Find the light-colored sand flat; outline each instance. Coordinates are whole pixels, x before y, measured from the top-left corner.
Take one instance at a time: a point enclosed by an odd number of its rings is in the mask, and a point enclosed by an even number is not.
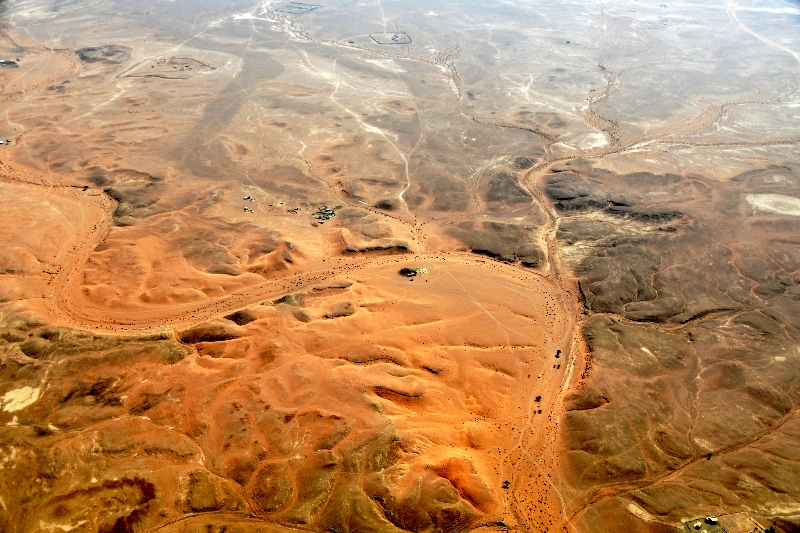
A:
[[[748,203],[757,210],[764,211],[787,216],[800,216],[800,198],[790,196],[773,194],[751,194],[746,197]]]

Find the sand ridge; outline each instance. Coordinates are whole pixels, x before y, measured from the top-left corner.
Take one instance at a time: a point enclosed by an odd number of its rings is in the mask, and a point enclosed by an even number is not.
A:
[[[263,350],[274,351],[275,338],[265,345],[258,331],[246,332],[271,315],[286,316],[287,301],[300,308],[292,314],[299,325],[330,327],[338,320],[361,320],[357,337],[332,331],[312,334],[313,345],[290,333],[291,342],[312,351],[307,355],[298,354],[297,362],[275,361],[275,371],[285,379],[311,371],[307,358],[351,361],[366,368],[343,373],[347,389],[363,387],[378,403],[403,441],[420,459],[409,464],[408,480],[423,479],[431,468],[451,482],[487,520],[528,523],[545,487],[532,488],[521,476],[543,442],[554,443],[556,426],[543,423],[548,412],[552,421],[558,402],[551,400],[567,386],[574,342],[574,303],[546,274],[464,253],[450,252],[328,259],[305,264],[306,272],[260,283],[232,293],[194,303],[167,305],[151,302],[139,310],[121,309],[115,312],[91,299],[81,298],[87,259],[109,230],[114,204],[106,203],[105,224],[76,229],[70,253],[60,256],[60,273],[55,276],[52,314],[62,323],[101,335],[110,333],[134,339],[149,331],[180,330],[182,341],[195,349],[199,358],[223,361],[247,360]],[[261,373],[200,385],[195,378],[175,376],[169,380],[177,384],[188,379],[197,385],[175,397],[183,403],[196,392],[264,379]],[[454,361],[473,367],[474,378],[432,387],[425,378],[452,374]],[[211,326],[215,318],[239,315],[256,318],[242,326]],[[398,373],[382,361],[403,367],[423,367],[416,374]],[[411,279],[397,274],[404,266],[411,266],[423,273]],[[550,362],[557,349],[564,353],[557,370]],[[466,386],[465,397],[453,405],[454,391]],[[376,431],[375,422],[361,421],[355,426]],[[372,359],[377,348],[397,355]],[[450,438],[465,448],[454,456]],[[553,517],[538,517],[554,523],[564,518],[560,511]],[[23,353],[38,358],[36,348],[22,347]],[[374,334],[363,328],[373,322],[381,325]],[[527,486],[509,499],[504,491]],[[472,414],[465,418],[456,414],[460,409]],[[442,429],[463,427],[454,434]],[[143,392],[144,398],[164,392]],[[332,390],[326,394],[332,397],[342,393]],[[341,397],[342,407],[352,400]],[[402,481],[395,490],[405,491]],[[508,489],[489,489],[506,484]]]
[[[794,35],[779,11],[730,4],[731,21],[707,5],[485,4],[436,7],[436,18],[422,3],[325,5],[303,13],[276,2],[254,5],[201,1],[196,14],[175,3],[64,5],[37,1],[3,8],[2,57],[21,57],[0,72],[2,163],[0,282],[0,529],[102,531],[618,531],[672,531],[688,519],[716,514],[729,531],[750,531],[756,523],[789,532],[797,525],[797,373],[800,261],[797,252],[797,94],[787,47],[741,44],[742,33],[759,36],[765,27],[788,44]],[[392,25],[404,44],[379,44],[376,27],[391,37]]]

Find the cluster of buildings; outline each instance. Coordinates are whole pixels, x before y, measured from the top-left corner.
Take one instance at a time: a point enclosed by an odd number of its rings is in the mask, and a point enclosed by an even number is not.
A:
[[[326,221],[332,219],[335,215],[335,211],[327,206],[322,206],[318,208],[318,211],[312,214],[313,218],[317,219],[317,223],[321,225]]]

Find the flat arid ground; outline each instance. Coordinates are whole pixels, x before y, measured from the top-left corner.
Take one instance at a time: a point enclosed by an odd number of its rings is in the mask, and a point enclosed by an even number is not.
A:
[[[322,4],[245,0],[0,0],[0,384],[0,532],[322,533],[535,532],[800,532],[800,5],[795,0],[497,1],[338,0]]]

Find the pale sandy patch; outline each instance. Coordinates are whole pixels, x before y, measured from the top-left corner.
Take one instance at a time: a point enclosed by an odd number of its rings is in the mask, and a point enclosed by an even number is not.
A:
[[[35,388],[28,386],[26,386],[21,388],[6,392],[2,400],[3,405],[3,410],[9,412],[15,412],[24,409],[38,400],[41,390],[40,388]]]
[[[753,207],[759,210],[770,212],[783,215],[794,216],[800,216],[800,198],[775,194],[750,194],[746,196],[747,202]]]

